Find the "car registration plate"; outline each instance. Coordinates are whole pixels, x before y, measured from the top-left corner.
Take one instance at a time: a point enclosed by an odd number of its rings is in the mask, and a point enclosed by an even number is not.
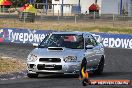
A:
[[[45,68],[54,68],[56,66],[54,65],[45,65]]]

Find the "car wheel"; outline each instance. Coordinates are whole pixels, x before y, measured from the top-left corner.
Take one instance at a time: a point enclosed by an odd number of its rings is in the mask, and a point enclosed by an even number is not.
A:
[[[81,65],[81,70],[84,66],[84,71],[86,71],[87,63],[87,62],[86,58],[83,58]]]
[[[97,74],[102,74],[104,66],[105,59],[104,61],[104,59],[103,56],[98,66],[97,70],[96,70],[92,73]]]
[[[30,78],[37,78],[38,76],[38,74],[32,74],[28,73],[27,76]]]

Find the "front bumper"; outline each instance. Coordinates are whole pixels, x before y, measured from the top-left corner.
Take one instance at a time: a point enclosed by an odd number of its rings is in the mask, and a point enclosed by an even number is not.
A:
[[[28,71],[28,73],[44,73],[42,74],[48,73],[52,73],[50,74],[54,73],[53,74],[55,73],[56,74],[60,73],[58,74],[78,74],[80,69],[81,63],[82,62],[74,62],[60,63],[40,63],[28,62],[27,65],[28,69],[27,67]]]

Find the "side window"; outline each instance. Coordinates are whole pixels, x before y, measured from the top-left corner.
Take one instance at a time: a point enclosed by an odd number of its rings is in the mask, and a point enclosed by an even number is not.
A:
[[[85,44],[86,46],[89,45],[93,45],[91,39],[90,38],[86,38],[85,40]]]
[[[91,45],[96,46],[97,44],[97,43],[94,37],[93,36],[89,36],[89,37],[85,39],[85,45]]]
[[[97,41],[96,40],[93,36],[91,36],[91,40],[94,46],[98,45]]]

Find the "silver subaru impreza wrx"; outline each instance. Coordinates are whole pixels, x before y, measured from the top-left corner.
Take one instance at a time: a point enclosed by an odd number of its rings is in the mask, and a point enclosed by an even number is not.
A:
[[[43,41],[28,55],[27,61],[28,71],[27,76],[30,78],[34,78],[38,77],[39,74],[53,73],[58,74],[79,74],[79,69],[80,71],[82,61],[87,61],[86,70],[87,71],[91,71],[94,73],[95,73],[99,74],[103,72],[105,57],[104,52],[104,48],[101,43],[97,42],[95,38],[93,37],[91,33],[85,32],[53,32],[45,37]]]

